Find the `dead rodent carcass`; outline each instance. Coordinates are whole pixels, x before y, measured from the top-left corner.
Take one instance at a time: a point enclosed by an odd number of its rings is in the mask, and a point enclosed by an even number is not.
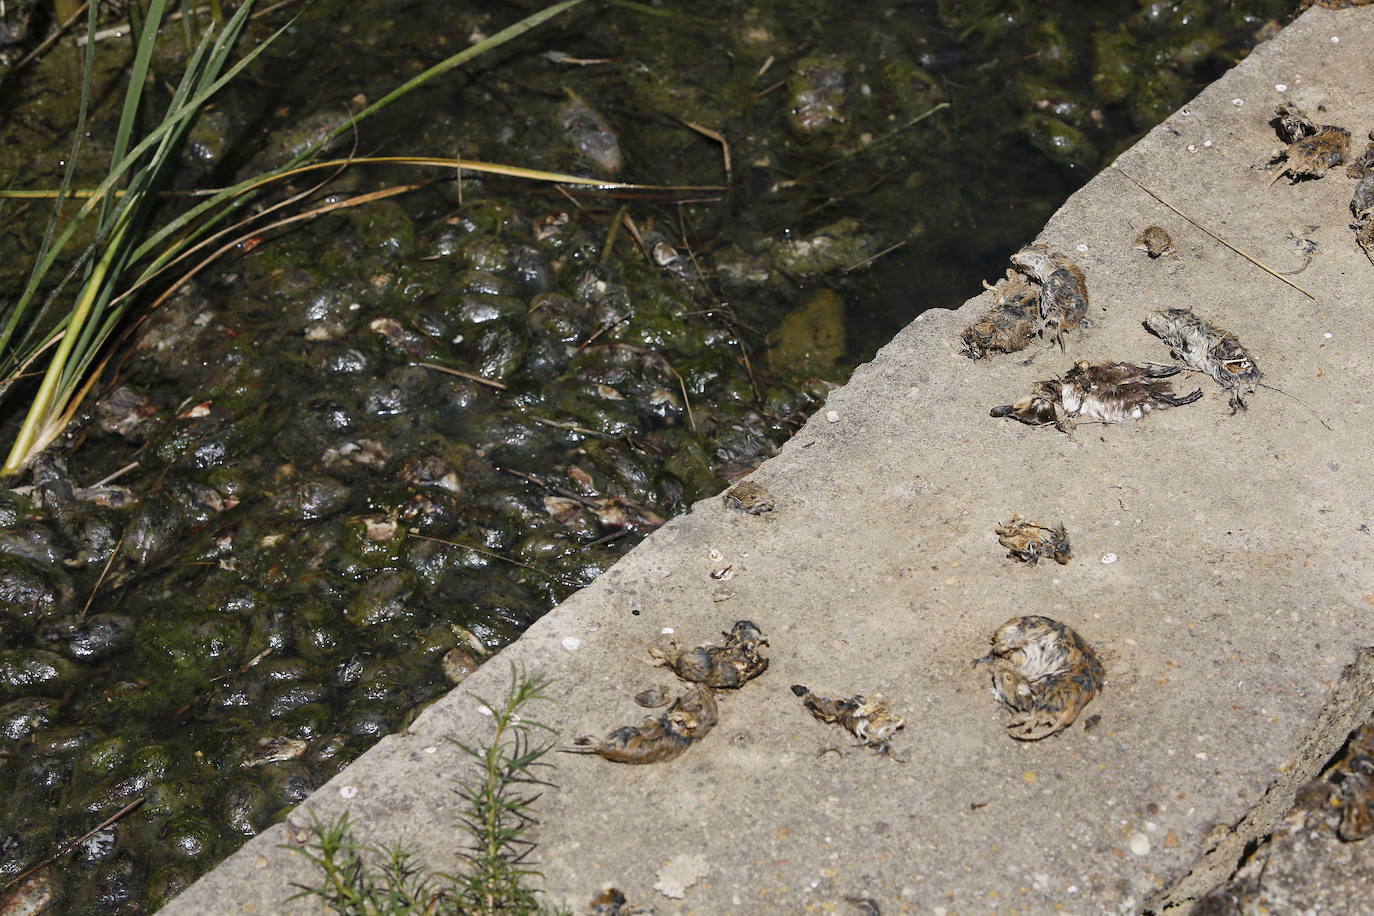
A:
[[[1232,413],[1245,408],[1244,396],[1254,391],[1260,380],[1260,371],[1256,362],[1236,336],[1199,318],[1187,308],[1174,308],[1149,314],[1143,322],[1145,328],[1173,348],[1171,353],[1174,358],[1190,369],[1207,374],[1228,391]]]
[[[966,354],[975,359],[984,357],[988,352],[1014,352],[1026,347],[1033,336],[1053,338],[1063,350],[1065,334],[1078,326],[1086,315],[1088,304],[1086,279],[1081,269],[1066,255],[1039,244],[1027,246],[1010,257],[1015,268],[993,290],[997,293],[993,308],[962,333]]]
[[[563,749],[571,753],[595,754],[613,762],[631,764],[646,764],[671,760],[681,755],[692,744],[705,736],[718,722],[718,708],[713,693],[703,686],[697,684],[678,697],[661,716],[645,718],[639,726],[625,726],[611,732],[603,739],[584,737],[576,739],[573,747]]]
[[[1280,138],[1286,145],[1285,149],[1271,160],[1271,166],[1282,162],[1284,166],[1274,178],[1271,185],[1286,175],[1294,185],[1305,178],[1319,179],[1324,176],[1327,170],[1345,163],[1349,154],[1350,130],[1332,125],[1317,126],[1296,104],[1284,103],[1276,108],[1274,118],[1270,121]]]
[[[713,688],[736,689],[768,668],[769,659],[760,654],[760,648],[768,644],[767,639],[755,624],[747,620],[736,621],[729,633],[722,633],[726,638],[725,645],[717,646],[708,643],[682,651],[674,642],[668,649],[650,648],[649,652],[655,664],[668,667],[684,680]]]
[[[1039,289],[1023,274],[1010,269],[1005,279],[990,289],[995,293],[993,307],[982,315],[961,334],[965,355],[973,359],[980,359],[994,352],[1016,352],[1025,348],[1041,326]]]
[[[839,725],[847,730],[865,744],[883,754],[891,754],[891,740],[896,731],[905,727],[905,720],[891,711],[880,694],[875,694],[870,698],[860,695],[844,699],[822,697],[815,694],[803,685],[792,685],[793,694],[803,699],[804,704],[814,717],[825,723]]]
[[[1022,616],[1007,621],[994,634],[991,653],[975,661],[975,665],[988,665],[992,670],[993,692],[999,702],[1015,714],[1006,728],[1012,738],[1025,741],[1042,739],[1067,728],[1104,685],[1104,670],[1092,649],[1074,630],[1062,623],[1043,616]]]
[[[992,417],[1010,417],[1029,425],[1053,425],[1062,431],[1068,431],[1075,420],[1091,420],[1113,423],[1142,418],[1153,410],[1193,403],[1201,397],[1200,388],[1184,396],[1176,396],[1168,379],[1182,370],[1178,367],[1150,367],[1124,363],[1092,365],[1079,361],[1061,377],[1036,383],[1030,395],[1013,404],[995,407],[989,412]]]
[[[1069,540],[1065,526],[1061,524],[1052,528],[1028,521],[1016,514],[1005,524],[995,529],[1000,544],[1009,550],[1008,556],[1034,565],[1041,559],[1051,559],[1064,566],[1072,557]]]
[[[1078,326],[1085,316],[1088,308],[1088,294],[1085,276],[1080,268],[1065,254],[1051,250],[1046,246],[1037,244],[1025,247],[1011,256],[1011,263],[1040,284],[1040,313],[1042,324],[1041,335],[1054,337],[1062,350],[1064,346],[1064,335]]]

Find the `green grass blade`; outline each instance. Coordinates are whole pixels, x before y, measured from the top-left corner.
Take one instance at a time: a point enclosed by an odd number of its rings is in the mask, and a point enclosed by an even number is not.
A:
[[[517,37],[569,9],[580,4],[585,0],[564,0],[523,19],[516,23],[429,68],[364,109],[352,118],[334,128],[321,143],[326,142],[352,129],[355,124],[432,79]],[[307,149],[296,161],[302,161],[311,152]]]
[[[15,366],[23,361],[22,355],[16,359],[15,354],[28,349],[27,344],[42,323],[42,310],[36,319],[30,323],[18,346],[12,348],[11,344],[15,331],[27,310],[51,263],[43,264],[46,254],[52,250],[53,238],[74,174],[84,135],[94,74],[94,35],[98,27],[96,4],[90,4],[87,13],[87,41],[84,51],[80,101],[78,110],[77,125],[56,201],[51,212],[32,268],[21,295],[11,308],[0,332],[0,374],[8,376]]]

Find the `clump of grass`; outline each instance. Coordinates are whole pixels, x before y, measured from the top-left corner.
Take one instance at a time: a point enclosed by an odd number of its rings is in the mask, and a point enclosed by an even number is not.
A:
[[[233,246],[221,237],[247,222],[215,232],[262,187],[292,177],[328,142],[416,88],[585,1],[562,0],[439,62],[339,125],[284,166],[215,192],[206,200],[157,226],[154,221],[176,150],[204,104],[231,81],[290,26],[283,26],[231,65],[230,58],[255,2],[246,0],[226,23],[212,25],[187,57],[182,76],[162,119],[136,143],[133,133],[143,114],[158,34],[169,0],[149,0],[135,38],[135,54],[107,175],[93,191],[74,191],[71,186],[86,128],[93,81],[97,5],[90,4],[77,126],[60,188],[55,191],[0,191],[0,199],[51,196],[57,200],[24,288],[13,302],[0,302],[0,402],[46,358],[46,369],[0,470],[0,479],[18,473],[63,431],[106,364],[109,340],[126,322],[130,308],[143,302],[136,297],[156,282],[175,286],[189,277],[169,278],[164,274],[180,262],[217,244],[208,260]],[[40,294],[63,254],[76,261],[65,277]],[[83,225],[93,230],[94,240],[79,252],[72,238]],[[542,180],[589,182],[574,177],[514,170]],[[85,202],[63,222],[64,204],[81,196]],[[69,301],[66,296],[69,284],[79,287]],[[488,165],[486,171],[513,171]]]
[[[512,667],[511,684],[504,702],[498,705],[477,698],[492,715],[496,731],[486,743],[475,745],[453,742],[477,764],[474,776],[459,780],[457,791],[466,804],[458,829],[468,838],[460,853],[468,868],[459,874],[425,872],[413,851],[401,846],[369,846],[355,842],[347,813],[328,823],[312,821],[313,840],[303,852],[320,870],[319,885],[303,887],[290,900],[313,896],[344,916],[400,916],[404,914],[443,914],[447,916],[529,916],[557,912],[544,906],[530,883],[540,876],[530,859],[537,845],[530,832],[538,823],[532,812],[543,788],[553,786],[538,774],[551,764],[543,760],[554,744],[535,740],[538,734],[552,732],[549,727],[525,717],[521,711],[535,701],[547,699],[548,680],[529,677]]]

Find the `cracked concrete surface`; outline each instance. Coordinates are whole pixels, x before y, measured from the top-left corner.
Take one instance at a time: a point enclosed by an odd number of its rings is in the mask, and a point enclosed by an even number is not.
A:
[[[580,910],[607,883],[664,914],[845,912],[865,896],[889,913],[1126,913],[1182,907],[1231,869],[1248,839],[1267,833],[1289,794],[1337,748],[1374,699],[1369,671],[1341,674],[1374,639],[1374,474],[1369,343],[1374,267],[1353,242],[1347,207],[1354,184],[1340,169],[1294,186],[1256,168],[1279,144],[1267,121],[1279,100],[1295,100],[1320,122],[1350,127],[1358,152],[1374,118],[1374,9],[1311,10],[1156,129],[1065,204],[1040,239],[1076,257],[1089,278],[1091,327],[1070,338],[1066,354],[1044,349],[974,362],[959,354],[958,334],[988,302],[985,295],[956,312],[929,312],[904,330],[752,478],[774,493],[776,511],[749,517],[709,499],[670,523],[397,735],[388,738],[170,904],[166,914],[310,912],[284,898],[313,875],[292,848],[309,811],[326,818],[348,809],[363,841],[413,843],[437,870],[455,870],[459,803],[450,778],[467,764],[447,738],[481,741],[491,728],[472,695],[500,696],[514,664],[555,680],[555,701],[539,712],[565,742],[641,719],[633,694],[671,679],[641,659],[665,628],[696,642],[749,617],[771,637],[771,668],[737,694],[721,697],[719,726],[677,761],[639,768],[559,754],[553,789],[540,800],[540,865],[550,897]],[[1080,425],[1072,437],[987,416],[1077,360],[1168,361],[1167,348],[1140,327],[1147,311],[1184,305],[1239,335],[1266,375],[1247,412],[1230,416],[1222,389],[1198,376],[1205,398],[1125,426]],[[1108,686],[1085,712],[1102,718],[1036,744],[1011,741],[984,678],[969,665],[1007,617],[1042,613],[1074,626],[1101,654]],[[829,694],[882,692],[909,723],[894,743],[910,762],[877,757],[809,717],[788,688],[798,682]],[[1070,529],[1076,557],[1066,566],[1012,563],[992,531],[1014,513]],[[1133,243],[1149,224],[1167,229],[1175,251],[1151,261]],[[1285,272],[1301,264],[1290,231],[1318,242],[1313,262],[1302,274],[1279,278],[1236,252]],[[658,892],[663,868],[692,862],[681,900]],[[718,602],[712,549],[734,564],[733,597]]]

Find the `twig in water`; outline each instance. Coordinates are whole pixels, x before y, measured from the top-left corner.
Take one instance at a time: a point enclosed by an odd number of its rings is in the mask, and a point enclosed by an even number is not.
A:
[[[690,129],[720,144],[722,149],[723,169],[727,185],[731,184],[732,168],[732,162],[729,144],[724,135],[716,131],[683,118],[678,118],[679,121]]]
[[[860,261],[842,269],[847,273],[867,266],[879,258],[906,245],[910,241],[905,239],[887,247]]]
[[[432,363],[411,363],[412,366],[416,366],[459,377],[500,390],[507,390],[507,386],[502,382],[471,373]]]
[[[143,803],[145,796],[140,796],[78,838],[70,841],[57,851],[14,878],[3,884],[4,889],[16,884],[55,861],[68,852],[94,835],[117,821]]]
[[[1118,165],[1112,167],[1151,197],[1198,229],[1251,263],[1288,285],[1313,301],[1317,301],[1317,297],[1299,285],[1288,279],[1280,272],[1270,267],[1198,222],[1132,176]]]
[[[581,586],[563,579],[540,568],[487,549],[470,544],[421,534],[414,532],[407,532],[408,537],[440,543],[450,546],[469,550],[524,568],[552,581],[569,588],[577,589]]]

